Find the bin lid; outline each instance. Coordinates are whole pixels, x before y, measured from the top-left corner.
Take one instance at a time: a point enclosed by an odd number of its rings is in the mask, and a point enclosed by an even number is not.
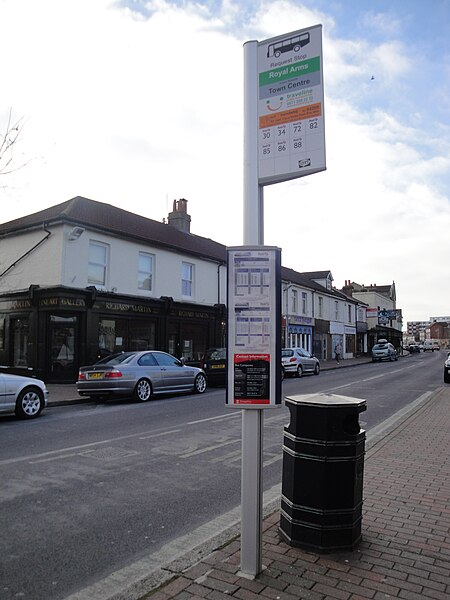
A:
[[[321,407],[327,408],[328,407],[366,407],[366,400],[357,398],[334,394],[318,393],[313,394],[302,394],[291,396],[286,396],[285,401],[290,403],[308,406]]]

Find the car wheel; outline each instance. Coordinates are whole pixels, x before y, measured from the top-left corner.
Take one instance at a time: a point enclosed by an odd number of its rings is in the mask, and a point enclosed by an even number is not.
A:
[[[320,372],[320,365],[317,363],[315,366],[314,371],[314,375],[318,375]]]
[[[152,387],[150,381],[146,379],[142,379],[137,382],[134,392],[134,399],[140,402],[145,402],[151,399],[152,393]]]
[[[194,389],[196,393],[203,393],[206,391],[207,383],[206,378],[204,374],[201,373],[196,376],[194,385]]]
[[[16,404],[15,412],[18,417],[25,419],[30,419],[39,416],[44,406],[44,399],[42,391],[37,388],[26,388],[21,391],[17,399]]]
[[[450,373],[448,371],[444,371],[444,382],[446,383],[450,383]]]
[[[298,365],[296,375],[297,373],[297,377],[302,377],[303,373],[303,370],[301,365]]]

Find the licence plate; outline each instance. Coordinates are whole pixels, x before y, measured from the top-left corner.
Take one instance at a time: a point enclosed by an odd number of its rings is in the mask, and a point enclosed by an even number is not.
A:
[[[214,369],[224,369],[225,367],[225,365],[221,364],[217,365],[211,365],[211,368]]]
[[[89,379],[101,379],[103,375],[104,374],[100,372],[96,372],[94,373],[90,373],[89,375]]]

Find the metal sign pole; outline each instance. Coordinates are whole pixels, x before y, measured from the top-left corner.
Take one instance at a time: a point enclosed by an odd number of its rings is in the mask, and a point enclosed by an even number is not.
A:
[[[242,411],[242,459],[241,482],[241,573],[253,578],[262,571],[262,462],[263,440],[263,409],[244,409]],[[244,245],[263,245],[262,190],[258,184],[257,127],[257,100],[258,96],[257,41],[249,41],[244,46]]]

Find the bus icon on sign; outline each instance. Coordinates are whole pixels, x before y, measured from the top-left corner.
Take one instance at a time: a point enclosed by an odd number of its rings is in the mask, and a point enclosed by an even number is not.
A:
[[[299,160],[298,163],[298,168],[302,168],[306,167],[311,166],[311,159],[305,159],[303,160]]]
[[[290,51],[298,52],[303,46],[307,45],[310,41],[310,36],[309,32],[291,37],[268,45],[267,58],[269,58],[273,56],[277,58],[283,53]]]

